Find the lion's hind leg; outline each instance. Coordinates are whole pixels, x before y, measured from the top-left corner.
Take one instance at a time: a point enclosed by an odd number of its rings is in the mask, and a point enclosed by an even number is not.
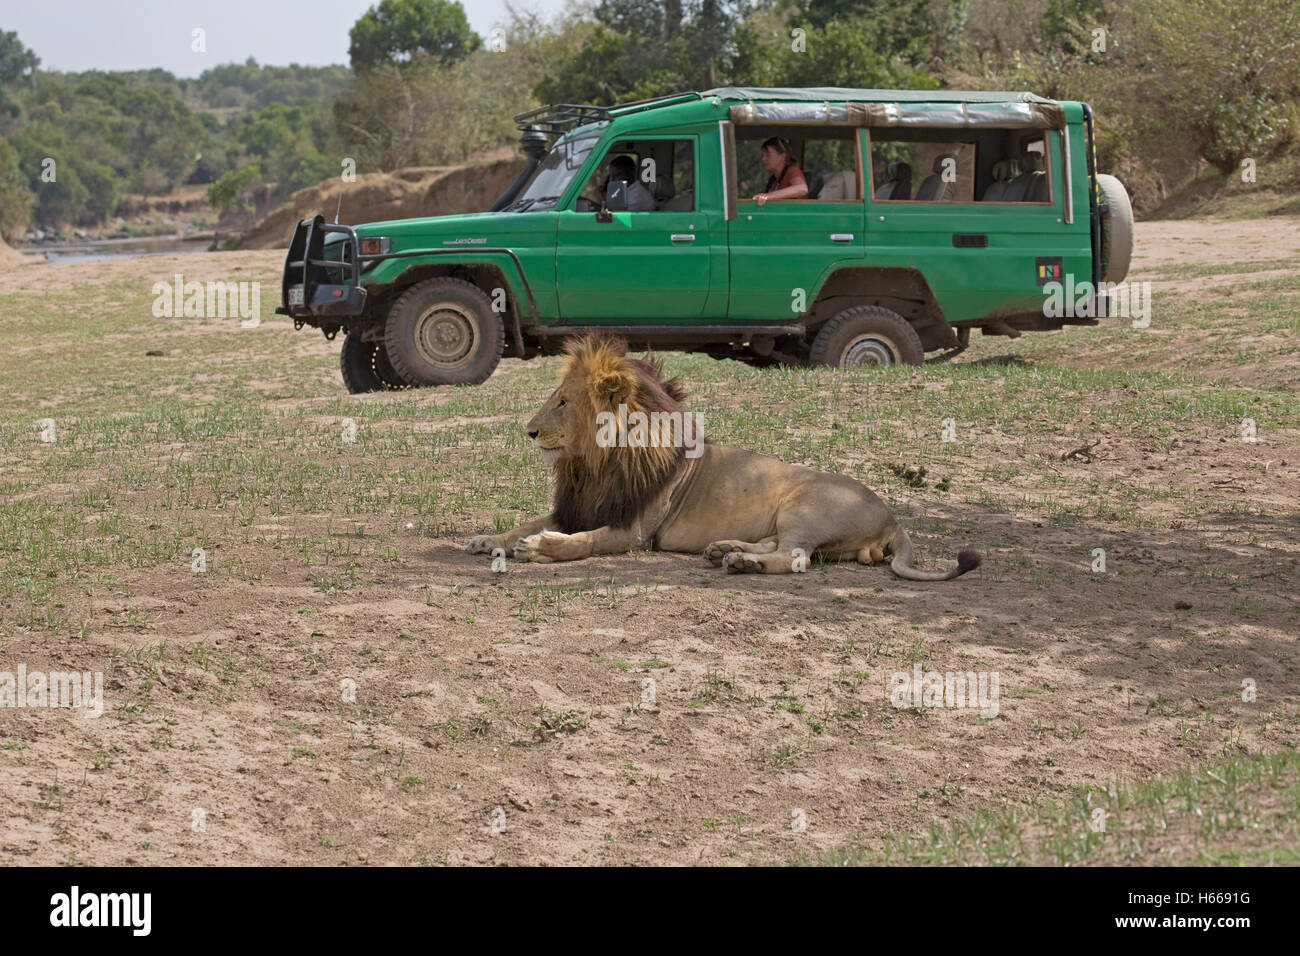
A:
[[[730,573],[753,573],[778,574],[807,572],[814,549],[794,546],[790,547],[775,545],[763,552],[734,551],[725,555],[722,562],[723,567]]]
[[[763,554],[777,550],[777,536],[771,536],[753,543],[736,540],[722,540],[713,542],[705,547],[704,556],[710,563],[716,566],[722,565],[727,555],[734,553]]]
[[[888,550],[886,545],[878,541],[872,541],[860,546],[852,544],[846,547],[827,547],[820,552],[827,561],[855,561],[859,563],[871,565],[886,560],[888,556]]]
[[[886,550],[883,544],[879,542],[874,542],[858,550],[856,554],[856,559],[859,563],[868,564],[875,564],[886,560]]]

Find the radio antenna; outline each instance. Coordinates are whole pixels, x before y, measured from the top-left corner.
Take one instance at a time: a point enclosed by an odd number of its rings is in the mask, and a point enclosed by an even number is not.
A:
[[[343,186],[340,187],[340,192],[336,209],[336,216],[333,224],[338,224],[341,211],[341,204],[343,196]]]

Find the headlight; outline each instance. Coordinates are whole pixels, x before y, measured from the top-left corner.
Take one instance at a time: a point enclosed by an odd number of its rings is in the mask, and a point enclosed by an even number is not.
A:
[[[387,237],[368,237],[359,239],[360,255],[367,256],[382,255],[388,253],[391,249],[391,238]]]

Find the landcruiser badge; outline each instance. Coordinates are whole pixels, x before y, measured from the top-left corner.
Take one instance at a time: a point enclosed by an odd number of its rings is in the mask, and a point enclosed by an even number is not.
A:
[[[485,244],[486,238],[459,238],[455,239],[442,241],[444,245],[460,245]]]
[[[1063,257],[1037,257],[1036,262],[1036,279],[1037,285],[1041,286],[1054,282],[1058,282],[1062,280]]]

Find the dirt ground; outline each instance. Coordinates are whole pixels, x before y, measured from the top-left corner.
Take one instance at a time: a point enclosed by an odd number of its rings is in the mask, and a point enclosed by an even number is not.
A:
[[[815,565],[806,576],[726,576],[696,556],[645,552],[560,565],[511,565],[501,575],[463,549],[470,536],[533,514],[550,488],[521,427],[554,382],[557,363],[506,361],[481,388],[347,396],[338,378],[336,343],[271,317],[282,254],[243,252],[14,268],[0,275],[0,300],[14,329],[0,384],[16,403],[0,420],[0,575],[0,669],[102,671],[105,713],[95,720],[66,709],[0,709],[0,860],[17,864],[765,864],[817,859],[989,808],[1066,801],[1081,788],[1145,781],[1232,755],[1296,749],[1300,709],[1296,669],[1300,431],[1293,406],[1298,320],[1259,306],[1272,289],[1293,303],[1300,266],[1300,221],[1140,223],[1134,279],[1151,281],[1160,307],[1141,341],[1112,319],[1101,328],[976,342],[957,363],[855,379],[667,355],[714,438],[860,476],[894,508],[931,568],[974,546],[985,566],[954,583],[904,583],[882,567]],[[189,277],[263,281],[262,326],[238,333],[230,321],[153,318],[151,285],[180,271]],[[998,673],[999,711],[892,706],[889,676],[912,670]],[[1230,350],[1204,309],[1241,329]],[[952,414],[961,440],[941,446],[938,423]],[[1140,862],[1182,858],[1154,840]],[[37,437],[45,418],[63,429],[54,444]],[[1263,851],[1263,838],[1246,829],[1233,839]],[[356,443],[337,440],[348,419],[360,428]],[[1240,440],[1245,417],[1257,422],[1256,441]],[[891,468],[925,463],[928,479]]]

